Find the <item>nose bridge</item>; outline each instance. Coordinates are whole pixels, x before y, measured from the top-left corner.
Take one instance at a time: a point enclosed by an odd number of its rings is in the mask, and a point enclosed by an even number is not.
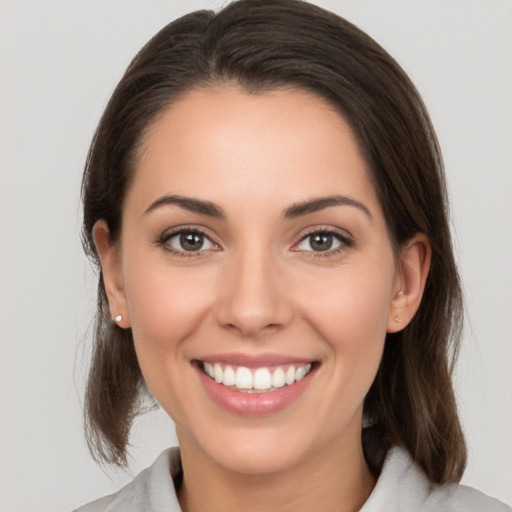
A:
[[[234,329],[247,336],[256,337],[272,328],[276,329],[288,323],[291,317],[291,306],[288,302],[283,284],[284,276],[277,257],[269,247],[262,244],[250,243],[234,252],[227,262],[222,280],[219,287],[217,314],[218,321],[224,326]]]

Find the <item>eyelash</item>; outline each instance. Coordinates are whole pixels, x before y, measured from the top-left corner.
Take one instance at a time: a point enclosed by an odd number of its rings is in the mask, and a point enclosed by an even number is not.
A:
[[[332,249],[328,249],[324,251],[303,251],[306,257],[313,258],[326,258],[333,257],[353,246],[354,242],[348,235],[330,227],[328,228],[317,228],[313,229],[302,236],[298,243],[293,246],[295,247],[314,235],[324,235],[331,236],[340,243],[339,247]],[[297,249],[296,252],[300,252]],[[292,251],[294,250],[292,246]]]
[[[186,251],[178,250],[167,244],[170,240],[178,235],[189,234],[202,236],[217,248],[219,246],[202,230],[196,227],[184,227],[182,226],[171,231],[163,233],[155,242],[155,246],[160,246],[165,250],[175,256],[184,258],[204,256],[204,250],[202,249],[195,251]]]
[[[325,258],[332,257],[346,250],[354,245],[353,241],[349,236],[331,228],[316,228],[306,233],[291,249],[294,252],[303,252],[306,257],[313,258]],[[168,232],[163,233],[155,242],[155,246],[161,246],[165,250],[174,256],[184,258],[204,256],[206,250],[202,249],[195,251],[178,250],[167,244],[171,239],[179,235],[188,234],[195,234],[203,237],[216,247],[220,247],[205,232],[199,228],[195,227],[180,227]],[[331,236],[340,243],[339,247],[322,251],[302,251],[294,248],[301,244],[310,237],[315,235],[324,235]]]

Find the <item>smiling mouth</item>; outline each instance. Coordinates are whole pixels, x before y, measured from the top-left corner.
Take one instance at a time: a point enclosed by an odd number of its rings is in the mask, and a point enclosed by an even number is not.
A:
[[[315,362],[304,364],[293,364],[271,367],[250,368],[243,366],[228,365],[217,362],[208,362],[198,361],[198,365],[201,371],[217,383],[222,385],[232,390],[247,393],[266,393],[276,391],[286,386],[290,386],[301,380],[317,366]]]

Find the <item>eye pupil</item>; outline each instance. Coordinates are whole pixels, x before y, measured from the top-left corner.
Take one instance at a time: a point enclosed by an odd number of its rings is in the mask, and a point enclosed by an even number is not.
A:
[[[312,249],[316,251],[324,251],[328,250],[332,247],[333,243],[333,235],[319,233],[311,236],[310,243]]]
[[[187,251],[197,251],[201,249],[203,245],[204,240],[203,239],[203,235],[196,233],[184,233],[180,235],[180,243],[182,248]]]

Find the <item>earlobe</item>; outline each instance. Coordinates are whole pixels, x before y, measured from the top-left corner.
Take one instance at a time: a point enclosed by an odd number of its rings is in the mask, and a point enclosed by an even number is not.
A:
[[[93,228],[93,238],[98,255],[100,260],[104,285],[108,300],[111,315],[116,324],[125,328],[130,326],[123,280],[120,254],[118,249],[115,245],[111,243],[109,228],[105,220],[101,219],[96,222]]]
[[[399,264],[400,274],[399,276],[400,288],[392,300],[388,318],[387,332],[396,332],[401,330],[407,326],[414,316],[421,303],[427,277],[429,272],[431,259],[431,247],[427,236],[422,233],[418,233],[411,239],[407,243],[400,251],[399,256]]]

